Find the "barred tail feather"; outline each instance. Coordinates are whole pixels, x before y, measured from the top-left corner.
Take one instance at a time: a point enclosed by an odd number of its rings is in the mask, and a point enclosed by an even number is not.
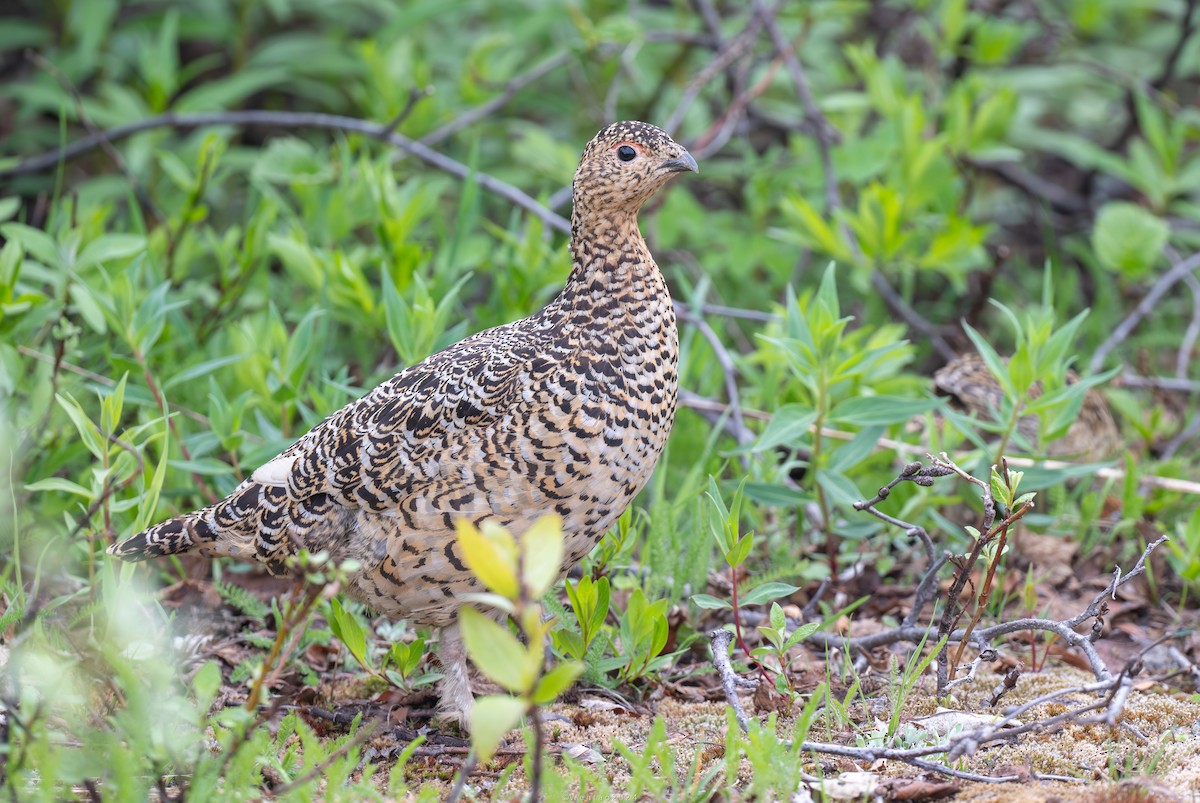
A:
[[[110,547],[108,553],[123,560],[136,562],[172,554],[186,553],[198,547],[200,538],[212,539],[207,525],[200,516],[206,511],[199,511],[162,522]]]
[[[253,535],[257,530],[261,513],[257,510],[260,486],[248,479],[228,497],[200,510],[164,521],[110,547],[108,553],[120,559],[134,562],[197,550],[209,556],[224,555],[245,559],[254,557]]]

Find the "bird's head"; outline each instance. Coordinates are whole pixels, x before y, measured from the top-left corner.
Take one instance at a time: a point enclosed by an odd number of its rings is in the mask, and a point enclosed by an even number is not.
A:
[[[586,146],[573,182],[573,202],[577,216],[593,213],[634,213],[675,174],[686,171],[698,172],[698,167],[693,157],[662,130],[652,125],[636,121],[621,121],[612,124],[600,131]]]

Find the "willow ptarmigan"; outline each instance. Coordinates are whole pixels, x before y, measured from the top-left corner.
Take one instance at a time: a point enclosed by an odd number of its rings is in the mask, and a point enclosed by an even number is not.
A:
[[[354,559],[361,565],[346,591],[382,613],[441,628],[442,708],[449,718],[467,718],[473,701],[456,616],[459,594],[482,590],[464,565],[455,538],[455,519],[497,522],[519,535],[542,514],[560,514],[566,536],[563,571],[586,555],[649,479],[672,426],[677,398],[678,336],[670,295],[637,225],[638,209],[677,172],[698,170],[694,158],[660,129],[642,122],[618,122],[602,130],[586,147],[573,181],[572,269],[563,292],[534,316],[478,333],[400,372],[359,400],[334,413],[239,485],[229,497],[201,510],[166,521],[111,547],[112,555],[134,561],[188,551],[260,561],[273,572],[283,571],[285,558],[303,548],[328,551],[334,560]]]
[[[937,394],[949,398],[950,408],[993,421],[1004,400],[1004,390],[981,356],[973,352],[956,357],[933,375]],[[1101,461],[1108,459],[1122,447],[1119,430],[1106,400],[1097,388],[1086,390],[1077,418],[1060,438],[1043,446],[1044,453],[1049,456]],[[1027,444],[1036,444],[1039,439],[1040,422],[1037,415],[1023,415],[1018,421],[1017,430]],[[1079,382],[1079,374],[1069,369],[1064,376],[1067,385]],[[1040,396],[1043,387],[1038,383],[1029,394],[1030,400]]]

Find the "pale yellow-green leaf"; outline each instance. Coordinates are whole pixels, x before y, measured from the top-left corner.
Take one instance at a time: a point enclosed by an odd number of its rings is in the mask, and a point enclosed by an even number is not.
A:
[[[540,705],[550,704],[577,679],[583,670],[583,664],[579,662],[564,662],[559,664],[541,678],[533,695],[534,702]]]
[[[488,592],[456,594],[456,599],[464,604],[479,604],[496,609],[511,616],[515,611],[514,602],[505,597]]]
[[[518,725],[527,708],[527,703],[521,699],[503,696],[486,696],[476,700],[472,714],[470,728],[473,747],[481,762],[486,762],[493,756],[507,732]]]
[[[460,519],[456,526],[458,541],[463,553],[463,558],[469,569],[492,591],[506,598],[515,599],[519,596],[517,573],[516,546],[509,534],[501,528],[485,526],[483,532],[466,519]]]
[[[541,640],[534,642],[537,646],[532,653],[507,628],[472,608],[462,608],[459,613],[459,623],[468,653],[478,669],[488,678],[507,690],[516,693],[525,693],[533,687],[538,675],[541,659]]]
[[[523,580],[531,598],[541,598],[558,577],[561,570],[564,550],[562,520],[559,516],[551,514],[540,518],[532,524],[522,537],[521,541]]]

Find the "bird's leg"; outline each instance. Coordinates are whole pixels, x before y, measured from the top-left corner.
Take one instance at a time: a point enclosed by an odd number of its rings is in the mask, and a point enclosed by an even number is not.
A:
[[[467,656],[459,625],[455,622],[441,630],[438,651],[438,656],[444,675],[439,687],[440,697],[438,718],[443,721],[456,723],[465,728],[469,723],[474,700],[467,670]]]

